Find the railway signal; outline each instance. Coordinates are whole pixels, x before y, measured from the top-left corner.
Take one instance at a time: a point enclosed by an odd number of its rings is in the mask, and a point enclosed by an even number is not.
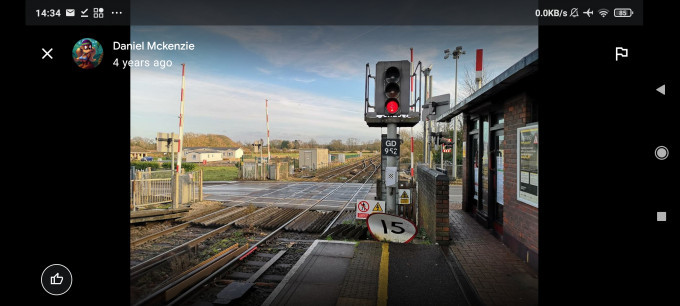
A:
[[[377,115],[393,116],[408,115],[410,107],[410,96],[409,92],[410,84],[410,63],[407,59],[402,61],[384,61],[376,63],[376,79],[375,102],[375,110]]]
[[[440,144],[444,145],[445,146],[451,146],[452,144],[452,139],[450,138],[440,138]]]
[[[451,153],[452,149],[452,139],[450,138],[441,138],[440,140],[440,144],[442,144],[442,152],[445,153]]]

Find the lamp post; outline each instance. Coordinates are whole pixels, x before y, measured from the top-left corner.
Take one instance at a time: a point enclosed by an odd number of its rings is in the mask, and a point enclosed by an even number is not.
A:
[[[430,124],[429,119],[429,115],[423,118],[423,144],[424,148],[423,155],[423,162],[428,164],[430,164],[429,140],[428,131],[428,125]],[[432,64],[428,68],[424,69],[421,68],[421,73],[424,74],[425,80],[425,102],[429,96],[428,85],[429,73],[430,75]],[[427,106],[430,107],[432,106]]]
[[[454,96],[454,103],[453,107],[457,106],[457,83],[458,59],[461,55],[466,53],[462,48],[462,46],[457,46],[452,53],[449,49],[444,50],[445,55],[443,59],[448,59],[450,54],[455,61],[455,73]],[[458,144],[457,133],[457,129],[456,118],[452,118],[453,124],[453,138],[452,136],[453,144],[452,168],[453,180],[457,179],[457,148]]]

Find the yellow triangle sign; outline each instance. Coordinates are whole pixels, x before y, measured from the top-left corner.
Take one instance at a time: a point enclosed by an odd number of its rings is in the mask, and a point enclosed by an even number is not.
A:
[[[401,196],[401,198],[408,199],[409,197],[406,192],[407,191],[404,191]]]
[[[376,203],[376,204],[373,210],[375,212],[381,212],[383,211],[379,203]]]

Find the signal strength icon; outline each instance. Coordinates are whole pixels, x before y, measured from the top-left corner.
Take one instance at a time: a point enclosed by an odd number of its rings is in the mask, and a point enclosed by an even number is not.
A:
[[[606,17],[606,16],[609,12],[610,11],[604,8],[600,9],[599,8],[598,12],[603,18]]]

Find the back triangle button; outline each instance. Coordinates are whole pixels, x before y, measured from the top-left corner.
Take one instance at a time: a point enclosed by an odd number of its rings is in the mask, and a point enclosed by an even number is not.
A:
[[[665,95],[665,84],[656,89],[659,92],[664,95]]]

